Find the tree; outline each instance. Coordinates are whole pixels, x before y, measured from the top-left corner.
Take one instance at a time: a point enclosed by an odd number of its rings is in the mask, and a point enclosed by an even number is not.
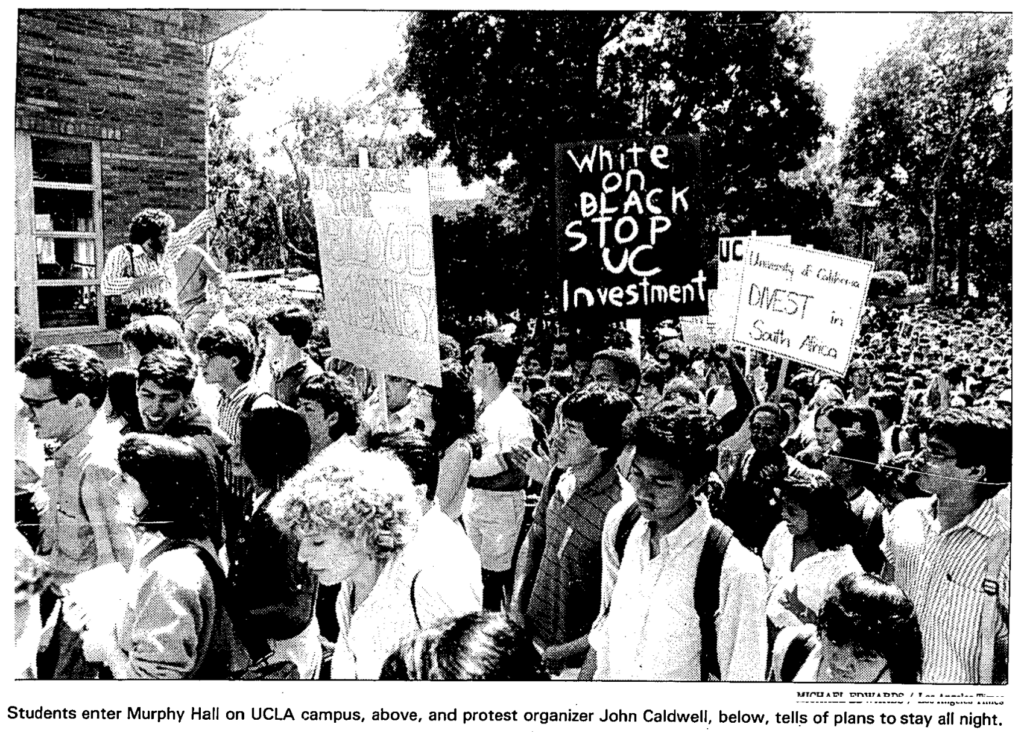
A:
[[[414,135],[409,142],[413,153],[426,160],[444,153],[466,182],[487,177],[497,180],[516,200],[533,252],[526,260],[542,283],[552,277],[549,200],[555,142],[648,135],[701,133],[707,210],[715,228],[774,227],[779,219],[776,204],[787,188],[779,171],[799,169],[828,128],[823,119],[820,93],[803,77],[808,68],[810,44],[803,27],[790,15],[774,13],[667,13],[425,12],[414,15],[407,30],[408,59],[398,85],[419,95],[429,135]]]
[[[928,286],[933,295],[939,291],[939,270],[947,240],[958,244],[954,260],[961,297],[967,294],[972,240],[985,249],[985,240],[1001,229],[1002,213],[983,206],[968,207],[978,188],[1001,188],[992,178],[1000,167],[1007,168],[1004,134],[1011,110],[1010,77],[1007,64],[1011,49],[1010,15],[986,14],[935,14],[919,22],[908,42],[888,53],[876,67],[863,73],[854,102],[853,118],[844,146],[843,175],[857,181],[860,194],[877,200],[886,212],[897,210],[923,234],[928,244]]]

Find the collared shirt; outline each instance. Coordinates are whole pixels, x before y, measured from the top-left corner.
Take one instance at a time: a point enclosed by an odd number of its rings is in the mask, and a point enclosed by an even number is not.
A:
[[[118,499],[110,490],[109,483],[119,471],[116,458],[119,436],[114,429],[106,428],[103,416],[99,415],[92,423],[57,449],[44,471],[41,488],[48,496],[47,507],[41,517],[42,535],[39,555],[48,559],[58,583],[68,582],[81,572],[109,562],[120,561],[126,566],[131,562],[132,543],[129,527],[117,519]]]
[[[712,518],[705,502],[700,501],[694,514],[660,541],[658,557],[650,558],[650,527],[641,515],[630,534],[607,616],[593,630],[589,639],[598,656],[595,679],[626,680],[701,680],[701,635],[698,615],[693,602],[697,568]],[[767,589],[764,571],[758,558],[736,542],[731,542],[725,554],[719,589],[719,611],[716,616],[717,652],[723,681],[763,680],[767,655],[767,629],[765,618]],[[608,517],[602,542],[612,543],[625,506],[620,502]],[[606,555],[615,548],[604,547]]]
[[[253,402],[258,396],[265,393],[250,381],[241,384],[232,391],[230,395],[222,395],[218,405],[218,425],[236,447],[240,442],[240,434],[242,415],[250,409]]]
[[[501,473],[508,468],[500,461],[500,454],[509,452],[513,446],[531,442],[535,439],[531,415],[508,385],[496,399],[484,408],[477,421],[477,430],[484,440],[484,444],[481,457],[471,463],[470,477],[488,477]]]
[[[166,266],[167,261],[166,256],[158,262],[153,260],[140,245],[125,244],[114,248],[107,254],[101,281],[101,289],[104,295],[121,295],[125,302],[133,302],[143,297],[154,296],[170,297],[175,290],[171,286],[170,268]],[[136,278],[164,274],[165,280],[152,282],[139,289],[128,292]]]
[[[530,531],[543,548],[526,615],[540,637],[546,644],[564,644],[587,634],[601,608],[601,541],[603,525],[608,513],[622,496],[624,480],[613,466],[588,485],[576,486],[567,499],[558,489],[559,480],[553,489],[550,478],[540,497]],[[567,470],[561,477],[573,477]]]
[[[294,409],[297,404],[296,390],[306,377],[323,373],[323,369],[316,364],[308,355],[304,354],[300,360],[285,370],[281,374],[273,373],[271,389],[273,397],[285,405]]]
[[[175,255],[173,260],[177,278],[177,299],[182,318],[186,318],[198,307],[208,302],[206,292],[208,283],[218,288],[222,281],[223,273],[214,262],[208,252],[193,244],[185,244]]]
[[[977,684],[981,681],[980,624],[984,605],[988,597],[983,589],[988,548],[998,534],[1009,531],[1009,521],[1000,514],[993,500],[986,501],[954,527],[941,531],[936,516],[937,497],[906,500],[894,508],[886,525],[883,549],[895,572],[894,580],[912,601],[920,623],[923,639],[924,656],[921,682]],[[997,603],[1009,614],[1009,558],[1008,554],[1001,566],[998,580]],[[1002,638],[1007,632],[1006,625],[998,619],[998,633]]]

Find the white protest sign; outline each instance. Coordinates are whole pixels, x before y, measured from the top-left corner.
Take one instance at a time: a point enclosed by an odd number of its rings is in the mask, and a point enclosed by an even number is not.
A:
[[[747,237],[719,237],[718,258],[718,288],[710,292],[709,302],[708,327],[713,339],[720,344],[733,342],[736,308],[740,292],[743,256],[749,242],[756,240],[781,244],[792,244],[790,235],[768,236],[753,236]]]
[[[736,342],[838,375],[845,373],[859,328],[873,266],[872,262],[795,246],[754,240],[747,243],[743,261],[740,295],[737,306],[734,338]]]
[[[379,371],[437,386],[441,384],[438,337],[436,283],[426,169],[338,168],[319,166],[310,168],[310,191],[315,213],[326,304],[333,356]]]

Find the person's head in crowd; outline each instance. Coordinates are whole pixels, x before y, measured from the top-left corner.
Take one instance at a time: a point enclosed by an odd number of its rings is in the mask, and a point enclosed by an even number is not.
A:
[[[543,352],[538,348],[529,349],[524,355],[523,360],[523,371],[526,376],[544,375],[548,370],[549,366],[548,361]]]
[[[669,370],[670,377],[678,376],[684,369],[689,357],[689,351],[682,340],[678,338],[670,338],[661,342],[657,347],[655,354],[657,360],[661,365]]]
[[[713,432],[714,418],[709,412],[682,400],[665,400],[642,412],[637,419],[632,437],[636,452],[628,479],[635,489],[641,513],[646,519],[666,528],[675,527],[692,514],[696,507],[696,498],[701,491],[709,474],[716,464],[717,448]]]
[[[562,339],[557,339],[552,347],[551,358],[551,370],[562,371],[569,369],[570,365],[568,344],[566,340]]]
[[[305,307],[295,304],[290,304],[279,307],[267,317],[264,331],[266,340],[266,358],[273,364],[277,364],[279,368],[284,369],[302,360],[303,354],[302,350],[307,344],[312,334],[314,320],[312,315]]]
[[[480,612],[443,622],[405,638],[383,663],[380,680],[462,680],[537,681],[549,679],[538,650],[533,644],[529,634],[502,614],[491,612]]]
[[[751,446],[759,452],[766,452],[778,450],[790,430],[789,415],[782,407],[774,403],[764,403],[752,409],[749,419]]]
[[[542,375],[534,374],[526,377],[524,381],[522,401],[528,406],[534,394],[548,386],[547,379]]]
[[[805,370],[799,372],[789,381],[790,389],[795,392],[798,396],[802,405],[810,403],[814,396],[817,386],[814,372]]]
[[[820,411],[824,406],[835,403],[842,403],[844,399],[841,389],[838,386],[831,378],[825,377],[819,382],[811,401],[811,406],[816,411]]]
[[[409,404],[415,381],[404,377],[389,374],[386,377],[386,399],[388,411],[393,413],[403,409]]]
[[[683,376],[677,376],[668,381],[663,390],[663,399],[668,400],[681,399],[695,405],[701,405],[703,402],[703,398],[696,384],[690,378]]]
[[[822,661],[827,677],[836,682],[864,683],[888,680],[899,685],[918,682],[922,665],[922,638],[919,623],[912,604],[903,591],[873,575],[852,572],[840,580],[834,590],[827,596],[817,620],[818,636],[823,645]]]
[[[821,449],[828,449],[838,437],[839,424],[841,421],[840,417],[845,407],[840,403],[831,403],[819,409],[815,416],[815,439]]]
[[[102,359],[93,351],[79,345],[67,344],[47,347],[28,355],[18,362],[16,369],[25,376],[21,397],[24,407],[22,411],[41,440],[54,441],[62,444],[85,429],[95,418],[106,397],[108,382],[107,369]]]
[[[927,420],[923,475],[918,480],[921,489],[944,500],[971,502],[978,504],[996,494],[1010,479],[1012,448],[1011,424],[1008,415],[1001,410],[981,408],[958,408],[952,407],[937,412]]]
[[[299,558],[324,585],[336,585],[348,579],[361,578],[369,579],[371,588],[383,566],[406,547],[415,535],[421,514],[411,476],[405,466],[395,457],[371,452],[352,452],[344,462],[315,463],[294,477],[270,502],[269,511],[278,529],[300,540]]]
[[[255,400],[250,411],[242,416],[239,445],[239,454],[252,477],[261,488],[275,490],[307,464],[309,457],[311,442],[306,420],[296,411],[265,395]]]
[[[346,435],[355,435],[359,427],[359,408],[353,387],[350,382],[330,373],[322,373],[308,376],[300,383],[296,391],[296,408],[303,417],[309,432],[311,441],[311,451],[314,455],[331,443]]]
[[[157,349],[143,357],[138,366],[137,391],[138,404],[144,431],[150,433],[160,433],[185,410],[191,396],[197,374],[197,369],[191,357],[181,350]]]
[[[867,405],[844,405],[843,409],[835,414],[834,419],[841,429],[849,429],[857,433],[864,435],[871,445],[875,446],[879,453],[882,449],[882,442],[881,431],[875,411]]]
[[[129,364],[133,368],[137,369],[142,358],[156,349],[173,349],[184,350],[185,346],[184,333],[179,323],[168,316],[146,316],[130,323],[123,328],[120,335]]]
[[[149,316],[167,316],[178,322],[180,314],[170,301],[165,296],[157,295],[147,295],[132,301],[128,306],[129,318],[130,322]]]
[[[972,407],[975,401],[973,396],[967,391],[958,390],[950,393],[950,406],[955,407]]]
[[[546,387],[532,395],[530,403],[528,407],[531,411],[544,427],[546,433],[550,434],[553,429],[557,407],[563,397],[562,393],[552,387]]]
[[[241,323],[230,323],[226,325],[216,325],[207,327],[199,336],[196,347],[203,376],[206,382],[219,387],[224,394],[229,395],[241,384],[248,381],[252,373],[256,354],[256,344],[249,330]]]
[[[850,369],[846,371],[850,384],[851,390],[862,393],[868,391],[871,387],[871,381],[874,377],[874,368],[870,361],[861,358],[850,361]]]
[[[475,437],[476,423],[474,394],[464,370],[458,364],[451,362],[442,367],[442,383],[440,388],[430,385],[424,385],[423,391],[427,398],[424,402],[423,409],[426,414],[422,416],[426,425],[431,427],[428,431],[431,443],[436,451],[443,453],[459,438],[469,438],[472,446],[477,446],[478,442]]]
[[[473,354],[469,371],[470,383],[473,388],[482,391],[500,391],[509,384],[515,372],[520,350],[512,340],[499,331],[496,331],[476,337],[472,349]]]
[[[453,337],[445,333],[439,333],[439,348],[440,360],[444,363],[453,361],[457,363],[461,360],[462,350],[460,343]]]
[[[795,391],[790,389],[782,389],[775,393],[771,400],[782,407],[787,413],[790,419],[790,433],[796,430],[798,426],[803,405],[801,399]]]
[[[845,492],[827,478],[815,475],[809,477],[794,475],[784,477],[777,490],[782,512],[782,518],[791,534],[797,538],[810,540],[821,551],[837,550],[856,541],[858,533],[857,518],[850,510]]]
[[[578,470],[594,467],[602,473],[616,462],[626,442],[625,425],[634,409],[634,404],[627,394],[614,385],[607,385],[595,382],[570,394],[562,405],[562,416],[557,429],[551,437],[552,453],[558,466],[564,469]]]
[[[428,509],[436,494],[439,473],[440,457],[424,434],[418,430],[409,429],[400,431],[380,431],[371,433],[367,438],[366,450],[372,452],[383,452],[393,455],[407,468],[417,491],[417,495],[422,497],[425,503],[423,510]]]
[[[513,392],[521,402],[524,400],[525,384],[525,375],[521,368],[517,368],[510,383],[510,386]]]
[[[16,364],[28,354],[32,346],[32,338],[30,333],[19,318],[15,318],[15,346],[14,351]]]
[[[883,431],[900,421],[903,410],[903,400],[896,391],[888,390],[881,390],[869,394],[868,403],[871,408],[875,412],[879,427]]]
[[[572,383],[569,391],[579,388],[585,385],[589,379],[591,363],[591,359],[581,353],[577,353],[572,359],[571,366]]]
[[[858,490],[872,484],[872,479],[877,469],[880,447],[879,442],[859,428],[840,427],[838,433],[838,438],[825,449],[824,462],[822,468],[835,484],[851,495],[856,494]]]
[[[114,480],[117,484],[114,488],[127,521],[150,533],[158,532],[170,539],[191,540],[212,539],[218,535],[216,508],[216,480],[210,464],[199,449],[187,442],[159,435],[133,433],[126,436],[119,447],[117,458],[121,473]]]
[[[627,351],[618,349],[605,349],[594,354],[591,364],[589,376],[590,381],[596,382],[609,386],[615,386],[634,397],[639,387],[641,374],[639,361],[633,354]]]
[[[640,390],[637,396],[642,407],[648,407],[663,399],[663,393],[667,379],[668,370],[656,362],[646,364],[642,371]]]
[[[147,208],[135,215],[129,225],[128,240],[131,244],[139,245],[148,250],[154,255],[163,255],[175,226],[175,221],[170,215],[161,209]]]
[[[548,385],[552,388],[556,389],[563,397],[573,390],[574,377],[571,371],[553,371],[548,374],[547,379]]]

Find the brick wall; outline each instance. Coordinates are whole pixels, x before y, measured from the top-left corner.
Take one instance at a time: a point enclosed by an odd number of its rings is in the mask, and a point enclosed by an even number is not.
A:
[[[205,128],[207,97],[204,51],[195,30],[203,19],[187,11],[49,10],[20,10],[16,94],[16,127],[23,130],[54,133],[101,141],[104,249],[125,243],[128,222],[141,208],[154,206],[166,209],[182,226],[204,207],[206,167]]]

